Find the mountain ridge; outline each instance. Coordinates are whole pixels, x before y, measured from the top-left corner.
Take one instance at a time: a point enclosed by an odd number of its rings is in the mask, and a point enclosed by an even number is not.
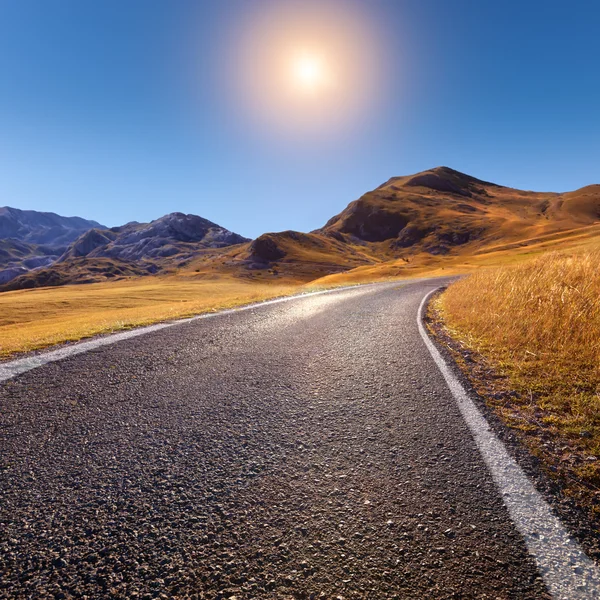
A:
[[[70,243],[85,231],[94,227],[105,228],[100,223],[80,217],[65,217],[52,212],[45,212],[29,210],[24,210],[5,206],[0,208],[0,239],[12,238],[21,241],[36,244],[47,244],[58,246]]]
[[[120,267],[113,272],[146,273],[185,271],[199,277],[224,275],[249,279],[288,278],[307,282],[333,274],[399,260],[407,262],[427,258],[479,254],[492,248],[522,243],[529,239],[551,238],[555,234],[587,227],[600,222],[600,185],[593,184],[571,192],[540,192],[520,190],[485,181],[444,166],[409,175],[393,177],[349,204],[320,228],[306,233],[291,230],[265,233],[252,240],[248,240],[200,217],[173,212],[147,224],[132,223],[109,229],[92,228],[76,239],[56,262],[60,266],[61,280],[68,282],[68,264],[76,260],[78,281],[94,279],[81,273],[88,261],[97,278],[99,261],[113,260]],[[15,289],[26,283],[28,287],[37,285],[35,278],[19,276],[7,289]],[[39,279],[52,280],[51,272]]]
[[[447,167],[437,167],[416,174],[394,177],[350,203],[339,213],[330,218],[323,227],[304,234],[302,240],[288,231],[263,234],[248,247],[232,257],[233,261],[256,270],[262,264],[266,274],[274,268],[280,273],[287,271],[297,276],[310,272],[319,277],[348,270],[348,255],[340,256],[339,244],[343,245],[358,258],[356,268],[392,260],[408,260],[421,256],[447,256],[480,252],[489,246],[512,243],[591,225],[600,221],[600,185],[593,185],[564,193],[519,190],[479,179]],[[310,257],[310,246],[322,248]]]
[[[58,253],[50,256],[38,265],[28,269],[25,260],[17,261],[13,253],[13,258],[0,273],[0,283],[4,290],[88,282],[123,277],[149,275],[166,269],[179,267],[200,254],[209,254],[250,240],[197,215],[172,212],[148,223],[130,222],[122,226],[107,228],[100,225],[86,230]],[[73,271],[73,278],[69,278],[69,269]]]

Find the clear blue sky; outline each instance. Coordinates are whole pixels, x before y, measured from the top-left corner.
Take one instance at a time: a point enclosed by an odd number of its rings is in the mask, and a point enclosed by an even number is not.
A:
[[[92,218],[111,226],[132,220],[147,221],[174,210],[199,214],[250,238],[266,231],[317,229],[354,199],[390,178],[444,164],[487,180],[526,189],[565,191],[600,181],[600,3],[595,0],[502,0],[372,0],[361,2],[376,30],[384,76],[376,106],[355,126],[325,143],[306,137],[290,144],[245,125],[237,110],[245,98],[232,102],[224,82],[225,46],[247,11],[270,10],[268,0],[101,0],[0,0],[0,204]]]

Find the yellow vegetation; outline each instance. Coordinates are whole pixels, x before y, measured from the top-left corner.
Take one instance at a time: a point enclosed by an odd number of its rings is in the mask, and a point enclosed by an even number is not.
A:
[[[0,356],[5,357],[15,353],[38,349],[62,342],[78,340],[93,335],[171,319],[190,316],[213,310],[255,302],[300,291],[298,285],[255,283],[226,278],[215,280],[197,280],[172,277],[152,277],[114,282],[17,291],[0,294]]]
[[[530,440],[537,453],[564,475],[584,479],[588,485],[600,487],[600,451],[600,269],[600,248],[575,252],[549,253],[531,261],[513,266],[478,271],[451,285],[438,301],[437,306],[451,334],[506,376],[508,386],[519,395],[497,406],[498,410],[512,425],[534,434]]]
[[[372,282],[397,278],[446,276],[467,273],[483,267],[496,267],[525,262],[554,250],[574,250],[579,251],[597,246],[600,235],[600,225],[596,224],[556,233],[541,235],[514,243],[487,247],[473,253],[469,250],[456,254],[436,256],[424,252],[410,256],[405,259],[396,259],[372,265],[361,266],[350,270],[322,277],[312,282],[314,284],[330,286]]]

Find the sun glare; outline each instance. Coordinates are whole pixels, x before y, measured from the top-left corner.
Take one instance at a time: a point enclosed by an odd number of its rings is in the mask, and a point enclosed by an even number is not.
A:
[[[295,55],[291,65],[291,72],[292,80],[296,87],[300,92],[304,92],[312,94],[323,90],[327,82],[327,69],[322,58],[316,55],[305,53]]]
[[[378,99],[384,96],[383,61],[379,43],[381,37],[362,2],[351,0],[287,0],[283,2],[265,0],[251,4],[229,39],[233,68],[226,73],[231,86],[231,99],[235,113],[263,135],[297,139],[308,136],[330,137],[357,126],[376,112]]]

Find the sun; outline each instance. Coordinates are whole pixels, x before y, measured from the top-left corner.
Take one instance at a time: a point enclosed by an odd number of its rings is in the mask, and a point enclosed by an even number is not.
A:
[[[249,9],[231,24],[231,33],[224,37],[222,55],[224,59],[222,73],[224,89],[228,89],[231,110],[243,125],[249,125],[260,135],[279,140],[335,139],[359,128],[376,116],[387,85],[384,75],[384,56],[380,41],[386,37],[380,34],[378,22],[371,14],[367,2],[356,0],[259,0],[242,4]]]
[[[300,92],[311,94],[324,90],[330,81],[330,74],[323,57],[312,53],[303,52],[295,55],[292,59],[290,67],[290,74],[293,85]]]

